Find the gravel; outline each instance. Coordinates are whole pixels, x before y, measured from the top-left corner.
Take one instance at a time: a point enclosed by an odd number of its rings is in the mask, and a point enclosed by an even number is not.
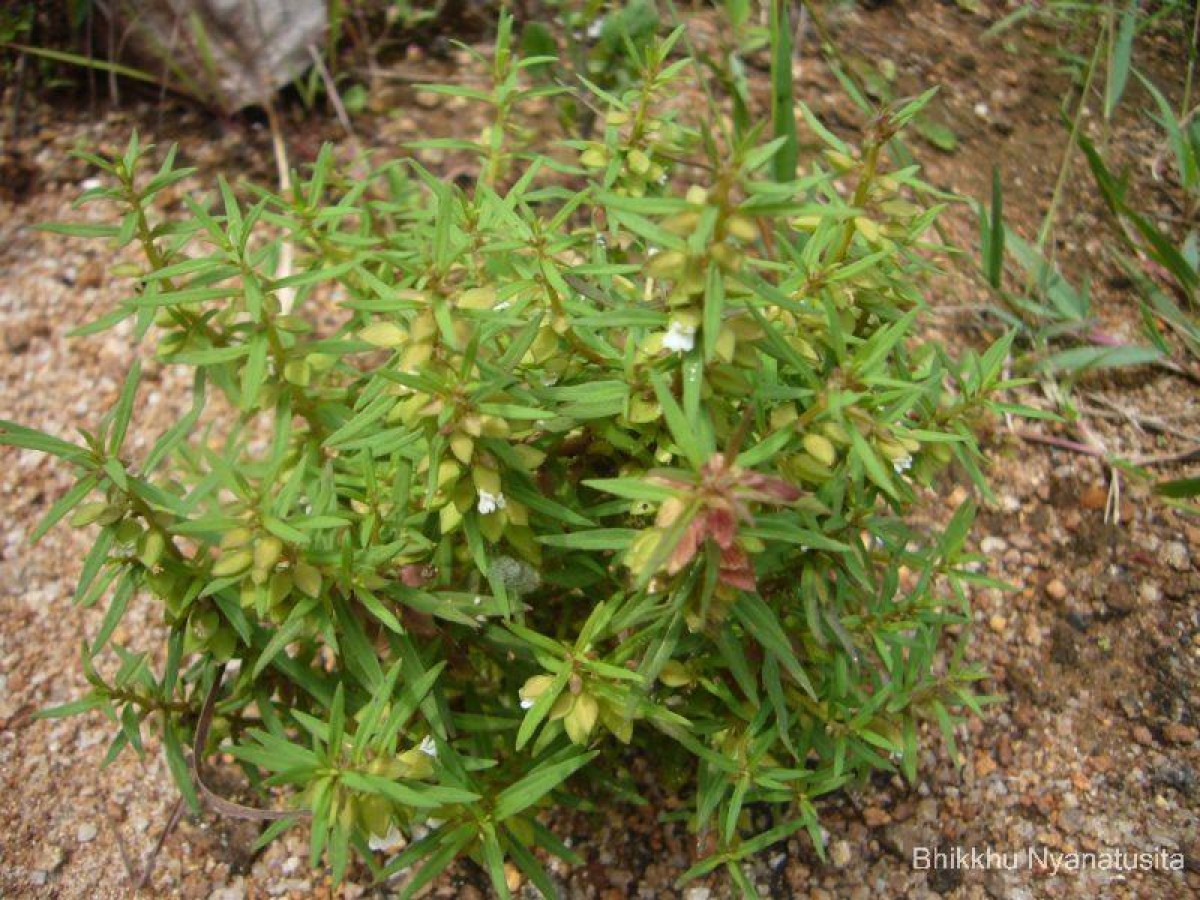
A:
[[[1104,522],[1107,476],[1096,460],[1024,443],[1000,429],[986,441],[1001,502],[982,511],[976,532],[986,574],[1015,586],[1013,592],[981,587],[972,598],[977,627],[970,654],[983,671],[980,691],[996,700],[955,732],[961,758],[953,761],[933,725],[922,728],[922,764],[916,785],[883,775],[823,799],[819,806],[829,843],[823,860],[803,831],[745,864],[746,873],[767,897],[826,898],[1046,898],[1200,896],[1199,710],[1192,696],[1200,674],[1200,528],[1140,490],[1126,488],[1119,527]],[[126,897],[129,881],[118,838],[137,865],[153,848],[175,799],[157,741],[148,740],[144,761],[129,753],[100,768],[114,729],[99,715],[53,720],[33,718],[37,709],[71,700],[86,690],[75,648],[98,628],[103,609],[75,609],[69,599],[89,535],[56,528],[35,548],[27,543],[33,524],[70,485],[70,475],[33,452],[0,453],[0,695],[0,896],[44,898]],[[76,145],[116,150],[135,124],[149,139],[178,139],[207,178],[219,167],[271,180],[271,156],[265,132],[235,123],[215,123],[193,112],[136,105],[92,119],[81,110],[42,108],[20,142],[36,169],[36,190],[0,208],[0,415],[68,438],[113,404],[132,349],[128,330],[67,341],[66,331],[107,309],[129,287],[109,275],[114,260],[99,246],[32,231],[31,223],[79,217],[69,203],[93,172],[67,154]],[[925,0],[841,17],[838,26],[864,55],[895,58],[902,77],[955,83],[945,110],[967,129],[990,84],[1008,85],[1016,133],[979,132],[972,146],[1021,157],[1018,190],[1040,199],[1054,176],[1041,162],[1061,136],[1055,112],[1064,87],[1034,66],[1011,67],[1006,55],[978,49],[985,23],[951,5]],[[673,897],[708,900],[730,896],[728,880],[716,874],[679,888],[675,879],[706,852],[706,839],[658,816],[675,808],[635,759],[650,805],[561,814],[550,825],[586,859],[582,866],[549,865],[565,898]],[[296,828],[259,855],[252,854],[253,828],[206,815],[184,819],[159,856],[147,895],[184,898],[327,897],[326,875],[307,871],[307,834]],[[1163,848],[1184,854],[1185,872],[1132,872],[1123,881],[1097,868],[1053,876],[1044,871],[914,869],[912,851],[924,847],[1014,850],[1036,845],[1062,852]],[[188,405],[188,386],[181,374],[147,361],[149,388],[131,434],[134,449],[144,449]],[[387,148],[422,134],[477,133],[479,121],[433,104],[364,125],[364,141]],[[1153,411],[1166,395],[1181,418],[1196,414],[1196,398],[1166,373],[1098,385],[1125,408]],[[989,180],[992,161],[980,150],[930,160],[937,183],[969,190]],[[136,599],[117,635],[136,649],[160,646],[163,631],[157,611]],[[827,71],[814,64],[803,68],[797,87],[822,114],[837,118],[845,107]],[[470,899],[486,897],[485,878],[465,863],[427,889],[427,896]],[[1136,309],[1098,277],[1095,302],[1109,327],[1136,327]],[[1135,451],[1146,436],[1128,422],[1102,419],[1092,424],[1111,446]],[[967,491],[946,484],[927,503],[930,528],[945,520]],[[1078,259],[1088,261],[1091,211],[1079,205],[1070,237]],[[302,163],[336,124],[296,132],[292,150]],[[969,303],[973,288],[951,276],[930,294]],[[961,342],[970,325],[946,317],[929,334]],[[951,236],[972,245],[975,223],[950,217]],[[341,897],[365,896],[366,874],[355,870]],[[1113,142],[1139,152],[1138,133],[1125,125]],[[700,40],[712,22],[698,18],[692,28]]]

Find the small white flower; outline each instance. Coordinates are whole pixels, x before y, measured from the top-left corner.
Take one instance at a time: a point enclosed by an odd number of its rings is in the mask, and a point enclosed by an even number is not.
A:
[[[482,596],[476,596],[473,600],[473,605],[478,606],[482,604],[483,600]]]
[[[402,834],[398,829],[395,824],[390,824],[387,834],[383,836],[370,835],[368,841],[369,848],[374,851],[389,852],[393,850],[398,849],[404,845],[404,839]]]
[[[477,508],[479,513],[486,515],[506,507],[506,499],[502,493],[492,494],[486,491],[479,491]]]
[[[437,758],[438,754],[438,749],[436,743],[431,735],[427,735],[422,740],[419,746],[419,750],[426,755],[433,758]]]
[[[586,35],[589,39],[594,40],[598,39],[602,32],[605,20],[604,17],[600,17],[600,18],[591,23],[586,30]]]
[[[893,461],[893,468],[898,475],[911,469],[913,462],[912,457],[908,455],[905,455],[898,458]]]
[[[508,309],[511,305],[511,301],[509,300],[498,302],[493,308],[494,311],[503,311]]]
[[[522,698],[520,701],[520,707],[523,709],[527,709],[531,708],[534,704],[536,700],[532,699]]]
[[[672,320],[663,340],[663,348],[679,352],[688,352],[694,348],[696,328]]]

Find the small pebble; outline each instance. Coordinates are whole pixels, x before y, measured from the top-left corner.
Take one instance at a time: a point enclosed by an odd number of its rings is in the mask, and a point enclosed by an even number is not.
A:
[[[1168,741],[1178,744],[1190,744],[1195,742],[1200,736],[1200,732],[1197,728],[1180,723],[1171,723],[1163,728],[1163,735]]]
[[[80,826],[77,831],[76,838],[79,843],[87,843],[95,839],[99,830],[94,824],[88,823]]]
[[[868,807],[863,814],[863,819],[868,826],[873,828],[887,824],[891,821],[891,817],[887,811],[879,807]]]
[[[1180,571],[1187,570],[1190,566],[1190,560],[1188,551],[1185,545],[1179,541],[1172,541],[1165,544],[1162,550],[1163,559],[1173,568]]]
[[[983,553],[990,555],[995,555],[1001,553],[1007,549],[1008,545],[1004,539],[996,536],[986,536],[981,541],[980,548]]]
[[[233,884],[227,886],[214,889],[209,896],[209,900],[244,900],[246,894],[243,879],[239,877]]]

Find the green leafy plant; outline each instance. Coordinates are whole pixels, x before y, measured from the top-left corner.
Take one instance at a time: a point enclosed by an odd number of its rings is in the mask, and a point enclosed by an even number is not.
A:
[[[979,704],[964,656],[970,621],[965,585],[981,580],[964,549],[973,507],[965,502],[941,533],[922,531],[905,518],[923,485],[954,460],[984,489],[974,432],[996,404],[1009,339],[957,359],[917,335],[933,217],[916,168],[889,169],[882,150],[928,97],[881,111],[858,149],[845,144],[804,111],[827,152],[783,171],[773,162],[789,137],[723,144],[704,126],[686,142],[692,156],[654,155],[663,176],[646,184],[628,152],[590,166],[588,144],[509,154],[505,120],[522,73],[503,23],[495,54],[496,94],[446,88],[491,103],[498,119],[477,146],[482,178],[466,192],[405,159],[382,164],[365,179],[342,176],[327,149],[284,197],[256,188],[248,201],[222,179],[214,198],[187,195],[187,215],[163,217],[154,198],[192,173],[168,153],[156,171],[135,136],[122,158],[88,157],[107,182],[82,196],[119,210],[113,223],[52,227],[143,251],[131,297],[76,333],[93,334],[129,319],[157,365],[194,371],[192,408],[142,455],[128,441],[144,366],[134,364],[115,407],[79,444],[2,421],[0,443],[54,454],[79,477],[43,518],[35,538],[62,519],[97,530],[75,593],[81,606],[108,603],[101,629],[81,649],[91,691],[49,716],[102,709],[118,727],[109,758],[156,732],[186,802],[273,821],[262,840],[307,820],[314,867],[324,860],[340,880],[356,854],[379,881],[413,868],[401,894],[410,897],[460,855],[478,860],[504,897],[506,859],[552,897],[538,852],[579,860],[554,834],[544,810],[637,797],[630,748],[682,797],[691,828],[715,836],[715,848],[680,880],[723,867],[744,892],[754,892],[738,861],[804,828],[821,849],[815,799],[878,770],[915,777],[924,722],[952,741],[956,721]],[[662,116],[653,90],[590,97],[608,108],[613,147],[633,128],[689,130]],[[152,598],[170,632],[162,654],[117,644],[117,626],[136,594]],[[203,787],[204,762],[218,750],[235,758],[264,805],[248,812]],[[769,804],[776,820],[756,835],[746,810]],[[297,245],[291,275],[275,276],[285,241]],[[647,52],[662,61],[673,37]]]
[[[1127,170],[1114,175],[1105,159],[1105,152],[1082,134],[1079,139],[1095,183],[1108,210],[1120,242],[1109,253],[1137,291],[1143,331],[1155,354],[1155,360],[1196,382],[1200,377],[1200,320],[1197,316],[1200,290],[1200,230],[1193,225],[1200,202],[1200,123],[1193,110],[1178,116],[1154,84],[1135,71],[1156,105],[1158,122],[1163,128],[1178,189],[1166,194],[1181,214],[1176,228],[1147,213],[1129,182]],[[1169,502],[1196,515],[1195,497],[1200,494],[1200,482],[1194,478],[1159,480],[1154,489]],[[1149,473],[1138,471],[1137,476],[1147,478]],[[1185,84],[1185,108],[1188,92]]]
[[[1023,6],[992,29],[995,33],[1030,15],[1039,14],[1060,25],[1056,38],[1066,57],[1076,61],[1076,82],[1080,89],[1072,115],[1064,103],[1064,122],[1069,129],[1053,197],[1033,245],[1005,228],[1000,183],[996,175],[990,208],[980,207],[982,269],[999,302],[993,312],[1013,328],[1032,352],[1015,362],[1017,370],[1040,371],[1053,379],[1044,385],[1060,407],[1070,407],[1069,388],[1076,379],[1095,369],[1151,365],[1195,381],[1200,350],[1200,326],[1196,319],[1197,290],[1200,285],[1200,240],[1193,223],[1200,205],[1200,129],[1192,96],[1197,54],[1194,37],[1200,24],[1200,11],[1194,4],[1166,3],[1151,7],[1135,1],[1093,4],[1053,3],[1047,7]],[[1088,284],[1076,286],[1066,278],[1046,249],[1076,150],[1081,151],[1118,239],[1105,252],[1135,290],[1145,343],[1138,345],[1116,340],[1096,327]],[[1109,134],[1119,106],[1140,85],[1150,117],[1161,131],[1163,148],[1151,162],[1156,191],[1178,215],[1154,215],[1145,196],[1151,186],[1131,181],[1129,167],[1116,167]],[[1134,64],[1139,41],[1149,33],[1183,44],[1184,68],[1177,112],[1161,89]],[[1113,456],[1094,444],[1074,444],[1075,448],[1103,456],[1112,468],[1142,482],[1155,479],[1143,466]],[[1195,478],[1163,481],[1155,489],[1170,502],[1185,500],[1196,492]],[[1099,139],[1088,137],[1088,106],[1098,109]],[[1005,260],[1014,260],[1018,277],[1005,281]],[[1147,457],[1156,462],[1186,461],[1187,453],[1178,459]],[[1075,49],[1081,44],[1092,47],[1087,54]]]
[[[539,82],[565,85],[583,79],[599,92],[620,95],[645,81],[644,66],[661,24],[656,6],[647,0],[612,3],[607,0],[554,0],[544,4],[543,15],[523,22],[520,33],[520,46],[523,56],[531,61],[530,74]],[[556,99],[559,122],[569,132],[589,138],[600,116],[601,105],[573,91],[563,91]]]
[[[1003,219],[1003,195],[998,173],[994,173],[991,206],[978,206],[981,238],[980,253],[982,272],[998,303],[991,311],[1007,325],[1028,351],[1013,362],[1022,374],[1039,373],[1056,378],[1056,386],[1069,388],[1074,380],[1093,370],[1159,363],[1164,355],[1155,346],[1126,344],[1100,331],[1093,309],[1090,285],[1074,285],[1052,260],[1007,227]],[[1012,284],[1003,279],[1007,260],[1015,262]],[[1062,391],[1058,398],[1065,401],[1068,391]]]

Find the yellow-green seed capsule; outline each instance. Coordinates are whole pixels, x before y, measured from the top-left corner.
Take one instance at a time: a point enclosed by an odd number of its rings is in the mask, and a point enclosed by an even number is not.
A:
[[[81,527],[94,523],[105,513],[109,506],[105,501],[96,501],[78,505],[69,521],[72,526]]]
[[[711,245],[710,252],[714,260],[724,269],[735,272],[741,269],[744,259],[744,255],[732,245],[721,243]],[[697,285],[697,292],[702,289],[702,285]]]
[[[803,438],[802,443],[808,453],[825,466],[832,466],[836,459],[836,452],[831,440],[819,434],[809,433]]]
[[[663,278],[678,278],[683,272],[687,257],[680,251],[670,250],[655,254],[649,258],[646,264],[646,271],[650,276]]]
[[[307,320],[300,316],[288,314],[276,317],[274,320],[275,325],[282,330],[292,333],[306,333],[312,331],[312,326]]]
[[[212,575],[219,578],[236,575],[248,569],[253,563],[253,551],[243,549],[222,555],[213,566]]]
[[[243,527],[237,527],[225,532],[220,542],[220,547],[224,550],[232,548],[245,546],[253,539],[253,533],[249,528]]]
[[[839,151],[831,149],[823,151],[826,158],[838,171],[846,171],[854,167],[855,162],[853,158]]]
[[[277,572],[271,577],[268,590],[269,602],[271,607],[277,606],[285,600],[292,589],[293,581],[291,574],[287,572]]]
[[[215,634],[220,626],[220,619],[217,613],[210,608],[202,612],[194,613],[190,618],[189,622],[193,635],[197,638],[203,640],[208,638]]]
[[[497,297],[495,288],[490,286],[484,286],[471,288],[461,293],[458,297],[457,305],[462,309],[475,310],[482,310],[491,309],[496,303]]]
[[[266,571],[272,570],[282,554],[283,547],[282,540],[270,534],[258,540],[255,544],[253,558],[253,564],[256,569]]]
[[[832,441],[844,445],[850,443],[850,438],[844,427],[839,422],[829,421],[821,427],[827,437]]]
[[[690,684],[694,681],[694,677],[690,670],[683,664],[675,660],[670,660],[663,667],[659,675],[659,681],[669,687],[682,687]]]
[[[216,662],[227,662],[232,656],[237,646],[237,636],[231,628],[222,628],[208,641],[208,649]]]
[[[634,149],[627,155],[627,160],[630,170],[637,175],[645,175],[649,170],[651,166],[651,160],[642,150]]]
[[[772,430],[779,430],[789,425],[798,419],[799,414],[794,404],[788,402],[788,404],[778,407],[771,411],[770,418],[770,426]]]
[[[879,241],[881,234],[880,229],[877,223],[867,217],[859,216],[854,219],[855,227],[863,236],[867,240],[873,243]]]
[[[160,560],[165,548],[165,540],[161,532],[154,530],[146,530],[139,541],[139,559],[146,568],[154,568]]]
[[[603,168],[608,164],[607,155],[604,149],[597,146],[593,146],[584,151],[580,157],[581,164],[589,168]]]
[[[676,235],[687,235],[692,233],[699,223],[700,215],[699,210],[686,210],[663,221],[662,226],[666,231]]]
[[[302,387],[308,386],[311,380],[312,370],[310,364],[305,360],[290,360],[285,364],[284,371],[284,378],[290,383]]]
[[[101,525],[111,525],[121,520],[126,514],[127,508],[124,502],[120,501],[109,504],[96,521]]]
[[[463,515],[453,503],[448,503],[439,510],[439,526],[442,534],[447,534],[451,532],[461,524]]]
[[[554,681],[554,676],[548,675],[539,675],[530,677],[519,691],[519,696],[523,705],[531,705],[535,702],[550,688]]]
[[[358,811],[357,819],[363,831],[370,835],[382,837],[388,834],[391,823],[392,810],[390,802],[383,797],[376,794],[357,797]]]
[[[319,353],[311,353],[307,355],[306,360],[314,371],[319,372],[327,371],[335,365],[337,361],[337,357],[331,354]]]
[[[726,221],[726,226],[730,234],[744,242],[752,242],[759,236],[758,227],[751,218],[741,215],[733,215]]]
[[[904,446],[900,442],[886,438],[876,438],[875,443],[877,450],[890,461],[895,461],[908,456],[908,452]]]
[[[469,435],[458,432],[450,438],[450,446],[453,453],[457,459],[465,465],[470,463],[474,448],[474,441]]]
[[[322,584],[322,576],[317,568],[306,562],[301,561],[296,564],[293,573],[293,580],[296,587],[305,595],[311,597],[319,596]]]
[[[386,322],[378,322],[370,325],[359,332],[359,338],[377,347],[393,348],[401,346],[406,342],[407,336],[404,330],[394,323]]]
[[[240,585],[239,600],[242,609],[253,610],[260,612],[259,608],[263,594],[262,588],[256,585],[253,581],[247,580],[243,580]]]
[[[572,742],[579,745],[585,744],[595,726],[599,712],[598,702],[591,694],[584,692],[576,696],[570,709],[563,721],[565,729]]]

